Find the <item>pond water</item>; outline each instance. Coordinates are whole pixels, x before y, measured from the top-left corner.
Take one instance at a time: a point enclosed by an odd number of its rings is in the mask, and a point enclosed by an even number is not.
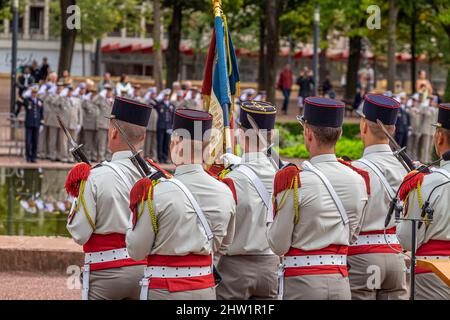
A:
[[[64,189],[64,185],[67,174],[67,170],[55,169],[32,169],[10,168],[0,168],[0,235],[56,236],[70,236],[65,226],[68,213],[70,209],[71,201],[68,197]]]

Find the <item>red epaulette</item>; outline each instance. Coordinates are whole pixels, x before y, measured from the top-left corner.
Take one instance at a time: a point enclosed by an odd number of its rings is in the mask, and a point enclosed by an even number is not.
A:
[[[77,163],[69,172],[65,184],[65,188],[68,194],[74,197],[78,197],[79,193],[80,186],[82,181],[86,181],[90,175],[91,167],[89,164],[83,163]]]
[[[425,175],[429,174],[427,173],[418,173],[418,171],[417,170],[413,170],[406,175],[403,180],[401,188],[399,190],[399,197],[401,201],[404,201],[410,192],[418,187],[418,185],[421,185],[423,181]]]
[[[142,178],[135,184],[130,192],[130,205],[129,207],[131,211],[132,219],[131,217],[133,229],[135,228],[137,222],[138,216],[138,208],[139,204],[149,199],[148,198],[149,191],[151,188],[151,193],[150,195],[153,199],[153,184],[151,179],[147,178]]]
[[[294,189],[295,185],[294,184],[296,176],[297,178],[297,187],[300,188],[301,186],[300,174],[301,170],[295,165],[291,164],[286,167],[282,169],[277,172],[274,179],[273,198],[273,217],[275,218],[277,211],[277,195],[282,192],[289,189]]]
[[[341,159],[338,159],[339,163],[345,165],[363,177],[364,181],[365,181],[366,189],[367,194],[370,195],[371,191],[370,186],[370,177],[368,172],[362,169],[358,168],[354,166],[349,162]]]
[[[236,204],[236,206],[238,202],[237,199],[237,195],[235,186],[234,181],[230,178],[224,178],[220,177],[220,174],[223,170],[217,173],[213,170],[209,169],[204,171],[207,173],[212,177],[219,181],[220,181],[228,186],[231,191]]]
[[[273,193],[274,199],[281,192],[288,189],[292,189],[293,188],[294,178],[297,177],[298,179],[298,187],[300,188],[301,184],[299,172],[300,174],[301,170],[296,166],[294,165],[290,165],[278,171],[275,176],[274,181],[274,186]]]

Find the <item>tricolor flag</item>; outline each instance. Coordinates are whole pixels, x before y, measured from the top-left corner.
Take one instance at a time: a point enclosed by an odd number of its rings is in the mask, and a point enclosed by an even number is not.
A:
[[[213,128],[217,129],[213,134],[211,138],[211,146],[212,151],[210,160],[214,161],[217,157],[223,153],[223,148],[225,145],[225,152],[234,154],[232,137],[233,121],[232,116],[234,108],[234,96],[239,92],[239,74],[235,52],[225,16],[222,12],[221,7],[221,1],[213,1],[215,19],[214,20],[215,24],[211,40],[204,73],[204,77],[202,87],[202,93],[204,97],[204,108],[213,115]]]

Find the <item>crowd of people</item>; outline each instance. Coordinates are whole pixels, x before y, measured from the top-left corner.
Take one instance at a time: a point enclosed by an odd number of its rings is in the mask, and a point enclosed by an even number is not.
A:
[[[117,83],[112,82],[110,73],[105,73],[102,80],[97,84],[89,79],[75,86],[69,72],[65,71],[60,79],[55,72],[50,72],[46,81],[39,84],[35,82],[27,66],[19,79],[19,91],[20,99],[16,112],[16,116],[25,108],[26,146],[26,162],[35,162],[39,159],[47,159],[52,161],[73,162],[73,158],[69,151],[68,141],[58,123],[56,115],[60,116],[73,138],[84,145],[85,150],[90,160],[94,162],[99,162],[110,159],[111,153],[108,149],[108,119],[104,117],[110,114],[114,96],[122,97],[150,105],[154,111],[147,127],[147,135],[144,151],[145,155],[161,163],[168,163],[168,150],[174,111],[179,108],[202,109],[202,96],[198,88],[192,85],[190,81],[173,83],[172,89],[167,88],[158,92],[155,86],[144,90],[139,83],[131,83],[126,75],[122,75]]]

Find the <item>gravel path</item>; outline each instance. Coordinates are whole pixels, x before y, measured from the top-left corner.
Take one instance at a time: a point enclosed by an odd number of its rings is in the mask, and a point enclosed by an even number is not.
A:
[[[75,289],[71,290],[67,288],[67,276],[58,274],[52,275],[44,274],[46,275],[27,272],[18,272],[4,273],[0,272],[0,300],[76,300],[80,299],[80,290]]]

